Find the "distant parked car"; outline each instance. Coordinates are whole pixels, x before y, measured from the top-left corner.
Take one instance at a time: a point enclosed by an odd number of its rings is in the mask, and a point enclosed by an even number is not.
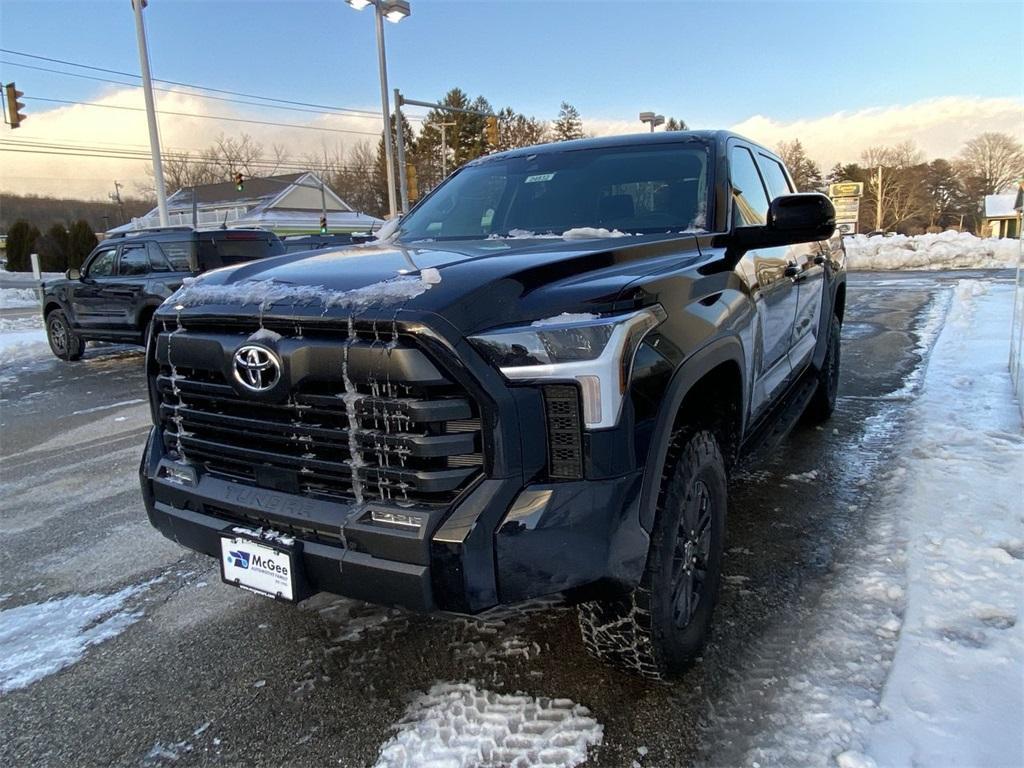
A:
[[[81,270],[69,269],[64,279],[45,282],[43,312],[51,351],[59,358],[70,361],[80,359],[87,341],[96,340],[143,344],[151,317],[163,301],[181,286],[185,278],[211,269],[238,264],[284,253],[282,242],[275,234],[262,230],[200,230],[172,227],[127,233],[102,241],[86,259]]]

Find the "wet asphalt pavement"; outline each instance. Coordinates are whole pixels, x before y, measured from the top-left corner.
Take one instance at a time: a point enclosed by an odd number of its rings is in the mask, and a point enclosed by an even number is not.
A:
[[[78,365],[46,359],[0,370],[0,611],[68,595],[105,593],[144,584],[124,605],[139,619],[118,636],[88,648],[81,660],[29,686],[0,695],[0,765],[372,765],[410,700],[437,681],[468,682],[495,691],[567,698],[585,705],[604,727],[604,739],[586,764],[601,766],[738,765],[771,714],[776,685],[799,660],[800,631],[807,631],[833,574],[873,532],[872,511],[879,503],[888,464],[898,450],[903,415],[956,279],[968,274],[851,275],[844,333],[841,396],[837,414],[824,428],[799,427],[763,464],[738,470],[731,485],[724,586],[710,645],[682,682],[655,686],[605,668],[583,653],[573,610],[552,602],[503,611],[479,620],[427,617],[320,595],[295,609],[221,584],[216,562],[184,551],[148,527],[135,474],[149,422],[140,352],[122,346],[91,350]]]

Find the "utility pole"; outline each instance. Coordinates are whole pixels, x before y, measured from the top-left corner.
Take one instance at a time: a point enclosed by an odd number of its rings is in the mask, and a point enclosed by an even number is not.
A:
[[[167,227],[169,223],[166,195],[161,158],[159,137],[149,65],[148,49],[142,13],[143,8],[147,5],[147,0],[131,0],[134,12],[141,73],[148,124],[156,194],[161,227]]]
[[[375,5],[375,18],[378,53],[379,75],[384,125],[384,148],[388,189],[389,214],[392,219],[398,214],[396,197],[394,159],[392,143],[390,112],[388,92],[385,45],[383,23],[383,12],[379,5]]]
[[[397,145],[397,156],[399,183],[401,197],[400,202],[402,215],[408,213],[409,207],[409,200],[405,154],[405,148],[403,118],[401,107],[403,103],[399,89],[395,88],[394,93],[396,137]]]
[[[875,230],[881,230],[881,225],[883,205],[882,180],[882,167],[880,162],[877,168],[876,195],[876,213]]]
[[[122,198],[121,199],[120,192],[121,185],[116,179],[114,182],[114,193],[108,195],[109,199],[117,203],[117,204],[122,225],[126,223]]]
[[[452,122],[443,122],[438,124],[441,130],[441,151],[442,181],[447,177],[447,153],[446,130],[447,127],[456,127],[458,123]]]

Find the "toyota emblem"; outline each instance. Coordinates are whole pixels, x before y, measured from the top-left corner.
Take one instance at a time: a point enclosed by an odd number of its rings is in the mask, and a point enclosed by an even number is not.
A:
[[[254,392],[265,392],[273,388],[280,381],[281,371],[281,360],[275,352],[265,347],[256,345],[246,345],[241,347],[234,353],[233,360],[234,377],[245,388]]]

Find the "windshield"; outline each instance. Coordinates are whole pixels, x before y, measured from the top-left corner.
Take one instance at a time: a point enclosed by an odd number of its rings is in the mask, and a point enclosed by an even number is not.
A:
[[[398,239],[402,242],[430,239],[439,240],[560,235],[587,228],[603,229],[628,234],[646,234],[701,229],[705,226],[708,192],[708,149],[705,144],[691,141],[683,143],[548,152],[491,161],[469,166],[454,175],[402,221]]]

